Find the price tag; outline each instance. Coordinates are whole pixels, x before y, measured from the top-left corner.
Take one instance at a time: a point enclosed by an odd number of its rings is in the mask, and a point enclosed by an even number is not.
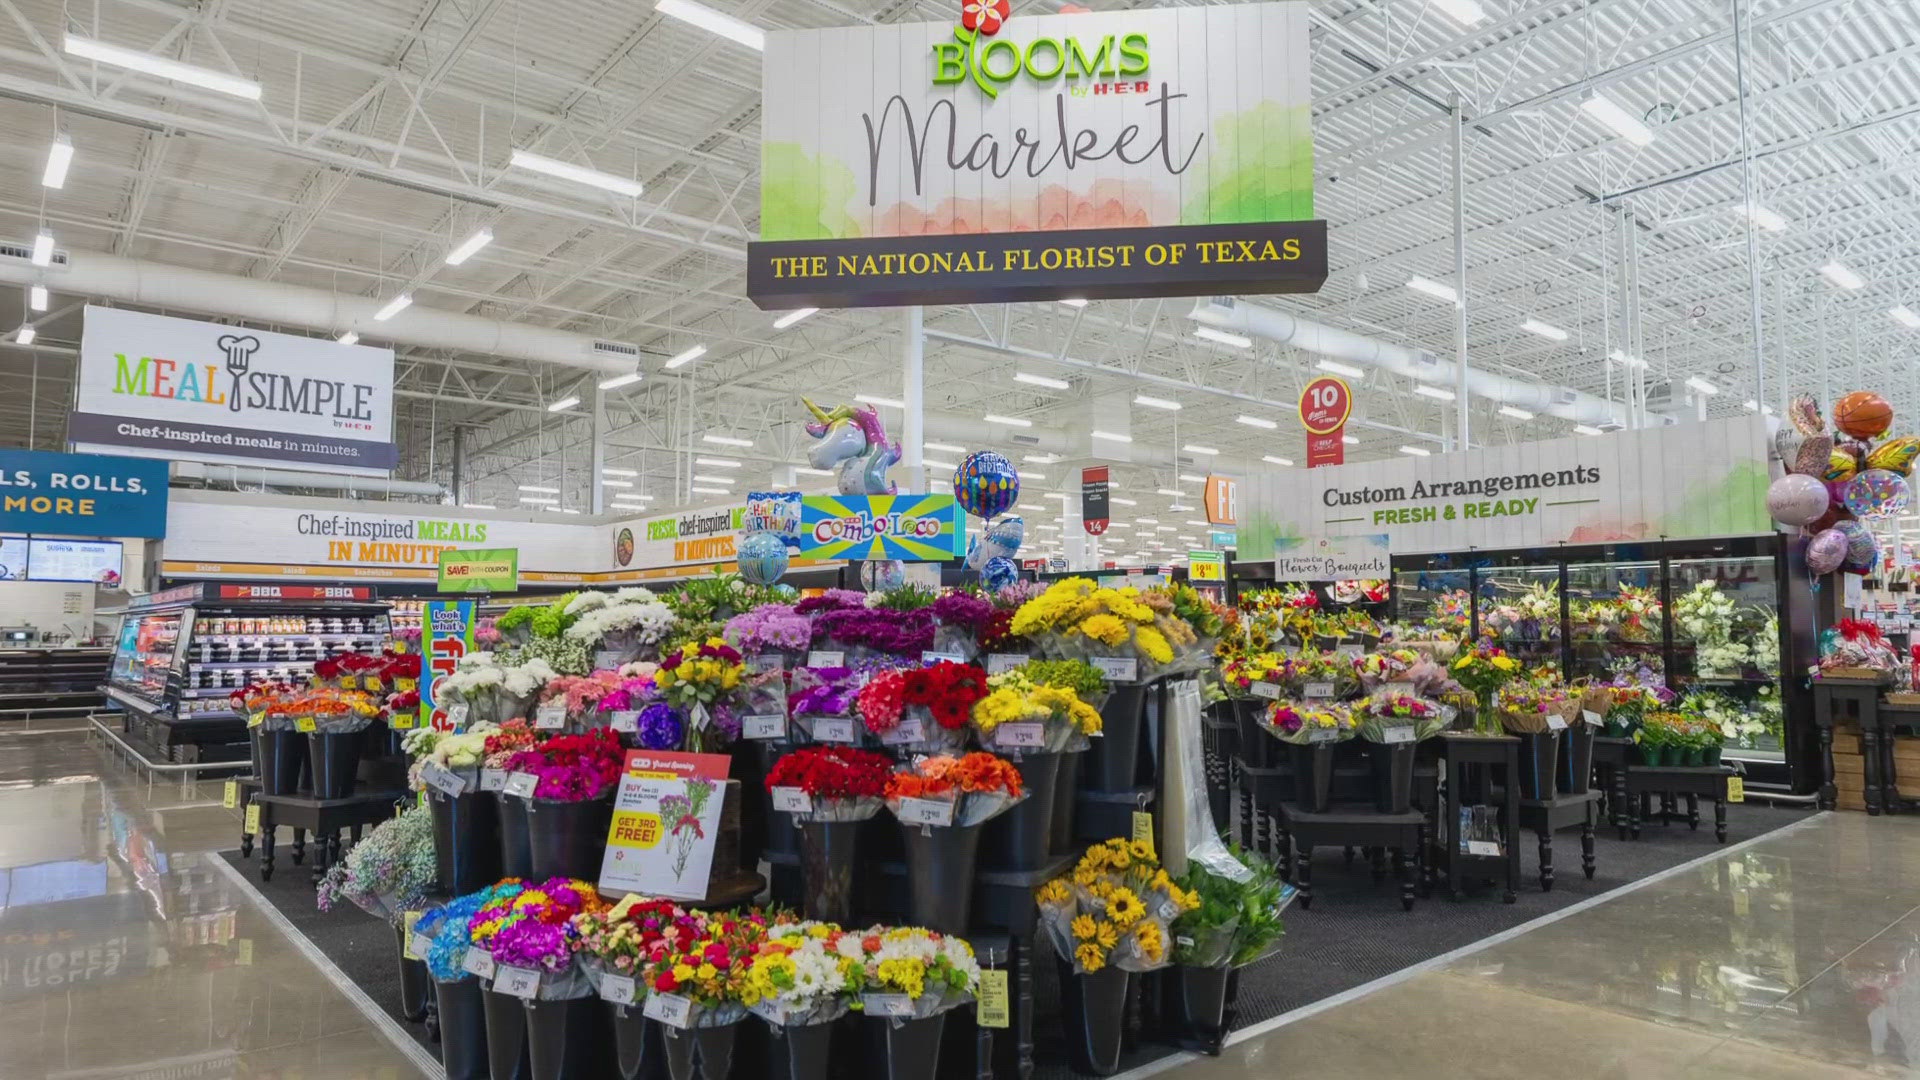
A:
[[[1467,845],[1467,853],[1474,856],[1497,857],[1501,856],[1501,846],[1497,841],[1475,840],[1468,840]]]
[[[1744,803],[1744,779],[1739,776],[1729,776],[1727,780],[1726,797],[1728,802],[1735,803]]]
[[[418,718],[416,713],[405,713],[390,716],[388,720],[389,728],[393,730],[409,730],[415,728]]]
[[[863,1010],[870,1016],[913,1018],[913,1000],[905,994],[862,994]]]
[[[1030,656],[1023,654],[992,653],[987,658],[987,670],[990,675],[1008,672],[1028,662]]]
[[[808,653],[807,667],[845,667],[845,656],[843,651],[813,650]]]
[[[1364,645],[1354,643],[1352,644],[1340,644],[1335,647],[1335,655],[1347,658],[1352,658],[1364,655],[1366,650]]]
[[[982,969],[980,973],[976,1020],[977,1026],[989,1028],[1010,1028],[1010,997],[1008,983],[1008,972],[1004,969]]]
[[[421,778],[428,786],[440,791],[451,797],[458,797],[466,790],[466,782],[464,778],[436,763],[428,762],[421,768]]]
[[[941,652],[930,650],[923,650],[922,657],[923,664],[930,665],[943,661],[958,663],[965,663],[965,656],[959,653]]]
[[[505,966],[501,966],[497,968],[491,988],[497,992],[524,999],[531,999],[537,995],[542,975],[541,970]]]
[[[1385,683],[1383,688],[1390,694],[1405,696],[1417,696],[1414,684],[1408,681],[1393,681]]]
[[[1546,714],[1545,718],[1548,729],[1554,731],[1563,730],[1567,728],[1567,722],[1564,717],[1556,714]]]
[[[553,702],[540,704],[536,710],[535,725],[536,729],[557,729],[564,726],[567,719],[565,702]]]
[[[495,964],[490,954],[478,948],[469,947],[463,959],[463,970],[484,979],[491,980],[495,972]]]
[[[249,937],[236,940],[236,965],[251,965],[253,961],[253,941]]]
[[[1092,662],[1094,667],[1104,676],[1110,680],[1122,682],[1129,682],[1137,680],[1138,664],[1136,658],[1095,657]]]
[[[317,723],[315,719],[311,717],[301,717],[296,719],[295,724],[295,731],[305,733],[313,733],[317,732]]]
[[[643,1015],[660,1023],[677,1028],[685,1028],[691,1025],[691,999],[679,995],[654,993],[648,995],[643,1010]]]
[[[952,824],[954,805],[951,801],[913,798],[901,798],[896,816],[904,823],[912,825],[948,826]]]
[[[424,935],[416,933],[409,935],[406,955],[408,959],[423,961],[426,959],[431,946],[431,940]]]
[[[1280,696],[1280,688],[1277,684],[1261,681],[1257,681],[1251,684],[1251,692],[1254,697],[1269,700],[1278,700]]]
[[[612,712],[609,725],[613,730],[623,732],[637,732],[637,722],[640,710],[617,710]]]
[[[249,712],[247,724],[249,728],[260,726],[264,721],[267,714],[263,711]]]
[[[461,728],[466,724],[470,709],[466,702],[451,704],[446,711],[446,719],[454,728]]]
[[[1146,843],[1151,848],[1154,844],[1154,827],[1153,816],[1151,812],[1140,810],[1134,810],[1131,817],[1131,830],[1130,839],[1134,842]]]
[[[998,746],[1010,748],[1045,748],[1045,738],[1043,725],[1038,722],[1010,722],[1003,723],[994,729],[994,741]]]
[[[855,741],[854,724],[852,718],[838,717],[816,717],[813,721],[813,733],[815,741],[851,744]]]
[[[540,780],[537,775],[520,772],[507,773],[502,790],[507,795],[525,798],[532,798]]]
[[[593,662],[594,669],[614,669],[621,665],[621,652],[617,650],[597,650],[594,655]]]
[[[222,805],[224,809],[236,809],[239,804],[239,785],[237,781],[229,780],[223,785],[223,792]]]
[[[801,813],[810,813],[812,809],[810,796],[801,788],[793,787],[775,787],[770,790],[773,808],[778,811]]]
[[[914,716],[902,718],[895,727],[881,734],[881,742],[888,745],[898,745],[923,741],[927,736],[922,718]]]
[[[602,973],[599,982],[599,993],[603,999],[617,1004],[630,1005],[636,1001],[636,984],[633,978],[610,973]]]
[[[1394,744],[1409,743],[1415,741],[1415,728],[1411,726],[1395,726],[1381,729],[1381,742],[1385,744]]]
[[[256,834],[261,831],[261,806],[256,803],[250,803],[246,809],[243,826],[244,833]]]
[[[1336,728],[1328,728],[1316,727],[1309,730],[1309,743],[1320,743],[1337,741],[1341,732]]]
[[[498,792],[504,790],[507,776],[506,771],[499,769],[483,769],[480,774],[479,789],[484,792]]]
[[[742,734],[745,739],[773,740],[784,739],[787,733],[787,718],[781,714],[748,715],[742,719]]]
[[[1602,715],[1592,710],[1582,710],[1582,717],[1587,724],[1594,726],[1602,726],[1604,722]]]
[[[1328,700],[1334,697],[1335,685],[1330,682],[1313,682],[1304,684],[1303,691],[1304,697],[1309,700]]]
[[[785,656],[781,653],[762,653],[749,658],[748,663],[749,670],[756,673],[771,671],[783,670],[785,666]]]

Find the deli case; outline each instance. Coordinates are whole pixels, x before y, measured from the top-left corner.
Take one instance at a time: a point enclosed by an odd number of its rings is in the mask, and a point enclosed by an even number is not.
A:
[[[329,585],[261,585],[202,581],[135,598],[122,611],[105,693],[110,707],[120,709],[123,733],[173,761],[224,761],[244,759],[248,753],[245,719],[230,708],[229,694],[257,680],[305,678],[316,661],[338,652],[379,653],[389,636],[389,604],[374,600],[369,586]]]

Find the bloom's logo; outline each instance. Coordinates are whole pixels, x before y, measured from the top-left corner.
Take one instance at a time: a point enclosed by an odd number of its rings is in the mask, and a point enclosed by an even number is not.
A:
[[[229,407],[231,412],[238,413],[241,408],[241,388],[242,380],[248,371],[253,353],[260,348],[260,340],[249,335],[229,335],[220,336],[216,344],[226,355],[225,367],[232,378],[233,388],[229,395]]]
[[[934,85],[948,85],[970,79],[988,98],[997,98],[1000,89],[1024,72],[1039,82],[1082,79],[1099,80],[1144,75],[1149,65],[1149,42],[1146,34],[1105,35],[1090,54],[1082,39],[1041,37],[1023,45],[995,37],[1010,17],[1010,0],[965,0],[959,25],[953,30],[954,41],[933,44]]]

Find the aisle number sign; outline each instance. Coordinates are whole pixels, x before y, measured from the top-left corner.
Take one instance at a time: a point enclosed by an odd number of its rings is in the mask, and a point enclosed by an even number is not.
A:
[[[1352,408],[1351,388],[1342,380],[1332,376],[1322,376],[1311,380],[1303,389],[1298,403],[1300,419],[1307,435],[1306,452],[1308,468],[1344,464],[1344,429]]]
[[[437,553],[438,591],[443,593],[458,592],[511,592],[518,588],[518,549],[512,548],[466,550],[448,549]]]
[[[706,897],[731,763],[727,755],[630,750],[617,793],[598,882],[600,890],[696,900]]]
[[[460,660],[473,650],[474,602],[469,600],[435,600],[426,602],[423,614],[422,661],[424,668],[420,682],[420,724],[441,731],[455,731],[464,725],[450,711],[437,692],[442,682],[454,672]]]

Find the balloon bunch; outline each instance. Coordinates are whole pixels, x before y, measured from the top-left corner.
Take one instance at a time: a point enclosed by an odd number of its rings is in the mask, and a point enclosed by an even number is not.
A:
[[[817,441],[808,451],[809,463],[815,469],[836,471],[840,495],[884,495],[897,493],[897,485],[887,477],[887,471],[901,459],[900,444],[888,437],[878,413],[873,407],[841,405],[828,412],[803,396],[801,400],[814,419],[805,424],[806,433]],[[860,569],[860,580],[868,592],[881,592],[905,583],[905,565],[899,560],[865,560]]]
[[[1012,584],[1018,577],[1018,567],[1012,557],[1024,541],[1024,522],[1021,516],[1004,513],[1018,501],[1019,477],[1016,468],[1004,455],[991,451],[978,451],[968,455],[955,470],[952,481],[956,501],[969,514],[981,518],[986,524],[985,530],[970,541],[966,565],[980,574],[982,583],[993,590]]]
[[[1909,480],[1920,449],[1920,437],[1883,438],[1892,425],[1894,411],[1885,400],[1873,392],[1859,391],[1842,396],[1833,408],[1831,434],[1817,402],[1804,394],[1791,400],[1787,412],[1791,425],[1776,432],[1774,450],[1787,472],[1772,483],[1767,494],[1769,515],[1784,525],[1804,527],[1811,536],[1805,555],[1809,570],[1817,576],[1839,569],[1865,575],[1874,567],[1879,554],[1877,541],[1863,521],[1888,517],[1904,511],[1911,499]]]

